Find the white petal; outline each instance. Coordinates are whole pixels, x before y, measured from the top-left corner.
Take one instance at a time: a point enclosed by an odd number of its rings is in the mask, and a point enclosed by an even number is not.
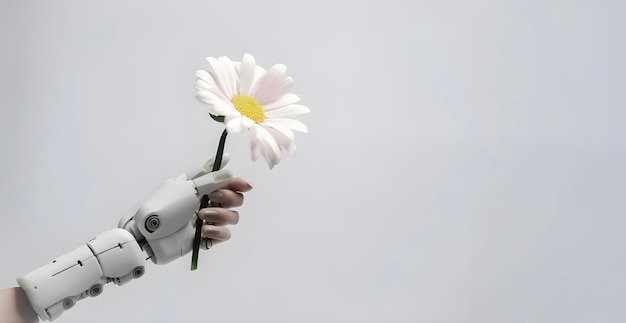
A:
[[[196,73],[197,79],[195,83],[195,90],[209,90],[216,94],[226,101],[230,101],[230,100],[217,85],[212,75],[208,72],[204,70],[197,70]]]
[[[255,69],[255,77],[251,87],[251,92],[254,87],[256,83],[265,73],[267,71],[262,67],[257,65]]]
[[[223,101],[221,98],[214,93],[208,90],[201,90],[197,92],[196,97],[199,100],[203,102],[211,105],[215,104],[215,102],[219,101]]]
[[[300,99],[298,96],[292,93],[287,93],[276,100],[267,104],[263,105],[264,110],[268,111],[284,107],[298,102]]]
[[[225,118],[225,122],[228,132],[240,132],[245,129],[246,130],[250,130],[254,129],[258,127],[254,121],[247,117],[240,114],[237,110],[237,116]]]
[[[306,125],[298,120],[290,118],[272,118],[265,121],[266,124],[271,120],[272,123],[276,124],[280,124],[281,126],[290,128],[290,129],[306,133],[308,132],[308,129]]]
[[[209,73],[211,73],[216,84],[219,89],[223,92],[226,97],[231,98],[233,97],[233,93],[232,89],[236,86],[236,76],[228,67],[223,65],[228,65],[229,61],[224,60],[220,58],[220,60],[216,59],[213,57],[207,57],[207,62],[208,60],[210,66]],[[230,62],[231,67],[233,72],[235,67],[232,67],[232,62]]]
[[[275,122],[274,123],[272,119],[268,119],[262,124],[267,128],[272,128],[283,134],[285,136],[291,141],[295,140],[295,136],[292,130],[288,127],[284,125],[280,122]]]
[[[256,127],[256,122],[249,118],[245,116],[243,116],[242,119],[242,125],[247,129],[251,129]]]
[[[199,78],[195,81],[194,86],[196,90],[206,90],[214,87],[209,84],[209,83],[202,79]]]
[[[264,156],[265,158],[269,168],[273,170],[273,167],[279,163],[280,159],[277,158],[275,153],[269,148],[267,143],[263,141],[263,146]]]
[[[254,81],[255,77],[256,64],[253,56],[249,54],[245,54],[240,65],[239,78],[239,93],[245,95],[250,95],[250,90]]]
[[[251,138],[251,151],[252,159],[253,161],[257,161],[262,154],[261,147],[261,143],[259,140]]]
[[[265,72],[257,81],[251,91],[251,95],[261,103],[262,105],[276,100],[283,95],[289,92],[290,89],[293,82],[293,79],[284,75],[286,71],[286,67],[281,64],[277,64]]]
[[[237,110],[233,107],[231,103],[225,101],[220,98],[214,93],[211,91],[207,91],[203,90],[197,92],[196,97],[199,100],[209,105],[212,114],[217,115],[227,116],[240,115]]]
[[[282,156],[281,150],[273,136],[263,127],[257,125],[256,131],[261,139],[264,147],[265,147],[263,152],[265,157],[268,162],[268,166],[271,168],[279,162]]]
[[[280,146],[289,152],[293,155],[295,153],[296,147],[294,141],[293,133],[289,129],[285,129],[291,135],[289,136],[275,128],[269,127],[265,127],[267,131],[271,134],[279,145]]]
[[[261,140],[258,137],[256,131],[256,127],[254,127],[250,129],[250,140],[251,150],[252,160],[254,161],[258,160],[258,159],[262,154]]]
[[[216,86],[211,86],[203,80],[201,79],[197,79],[195,85],[196,90],[201,91],[206,91],[211,92],[217,96],[224,101],[230,102],[230,99],[226,97],[222,91]]]
[[[236,94],[237,94],[238,76],[233,63],[228,57],[222,55],[219,59],[223,66],[227,76],[226,76],[229,80],[228,84],[227,82],[229,92],[226,93],[230,99]]]
[[[272,149],[268,143],[262,140],[261,144],[261,148],[262,154],[264,157],[267,163],[269,168],[271,169],[280,162],[280,158],[278,158],[276,154]]]
[[[213,76],[208,71],[204,70],[197,70],[195,74],[198,79],[202,79],[203,80],[213,87],[217,87],[216,83]]]
[[[215,105],[213,110],[214,110],[213,114],[215,115],[222,116],[230,118],[240,116],[240,113],[233,107],[231,103],[222,101]]]
[[[308,107],[301,105],[294,104],[271,110],[265,112],[266,117],[274,118],[277,117],[289,117],[302,114],[309,113],[310,109]]]
[[[230,119],[227,121],[225,119],[225,123],[226,127],[228,133],[235,133],[239,132],[243,129],[242,122],[243,117],[236,117],[232,118],[228,118]]]

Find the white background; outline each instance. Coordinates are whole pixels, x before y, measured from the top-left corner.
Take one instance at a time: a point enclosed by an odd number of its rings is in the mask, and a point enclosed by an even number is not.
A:
[[[199,271],[189,272],[189,257],[166,266],[148,265],[145,277],[120,288],[109,283],[99,298],[83,300],[57,322],[621,322],[626,315],[625,209],[626,205],[626,63],[626,4],[622,1],[227,1],[108,1],[4,1],[0,6],[0,213],[1,287],[16,286],[14,279],[116,225],[119,218],[165,179],[200,164],[213,155],[222,126],[207,119],[206,108],[194,98],[194,71],[207,66],[204,57],[226,55],[237,61],[248,51],[262,66],[284,63],[295,80],[293,90],[313,112],[303,118],[311,133],[297,136],[298,153],[270,171],[263,162],[252,163],[246,135],[231,135],[226,146],[235,161],[228,167],[256,187],[247,196],[231,241],[201,255]]]

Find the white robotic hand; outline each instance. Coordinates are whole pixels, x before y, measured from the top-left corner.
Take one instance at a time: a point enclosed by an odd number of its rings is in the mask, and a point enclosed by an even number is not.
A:
[[[198,209],[201,197],[226,185],[233,177],[230,171],[224,170],[208,173],[213,161],[209,161],[202,170],[189,177],[184,174],[166,181],[151,194],[138,208],[121,219],[118,228],[101,233],[85,244],[41,267],[17,279],[18,284],[24,291],[37,315],[44,321],[54,320],[78,301],[88,296],[96,296],[103,292],[103,285],[112,282],[117,285],[122,285],[143,275],[145,270],[144,264],[146,259],[150,259],[157,264],[165,264],[183,256],[191,251],[194,233],[191,219]]]
[[[191,219],[200,206],[200,198],[204,195],[214,191],[226,185],[233,177],[230,171],[221,170],[212,173],[202,174],[195,178],[189,180],[185,174],[165,182],[151,194],[149,198],[140,205],[137,210],[130,213],[121,219],[118,226],[131,232],[152,261],[157,264],[165,264],[181,257],[191,251],[194,234],[194,229]]]

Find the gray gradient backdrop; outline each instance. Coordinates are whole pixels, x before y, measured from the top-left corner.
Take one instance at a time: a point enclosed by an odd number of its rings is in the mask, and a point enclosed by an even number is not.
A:
[[[238,60],[249,51],[263,67],[284,62],[295,79],[294,91],[313,112],[303,118],[311,133],[297,136],[298,153],[270,172],[264,163],[251,163],[246,135],[232,135],[226,147],[235,160],[229,168],[253,184],[230,242],[202,254],[199,271],[189,272],[189,257],[163,267],[149,264],[145,277],[122,287],[107,285],[102,296],[82,301],[57,322],[621,322],[626,316],[625,242],[626,174],[626,81],[625,2],[617,1],[234,1],[38,1],[4,1],[0,6],[0,213],[1,287],[15,286],[15,278],[78,246],[96,234],[116,225],[119,217],[164,180],[200,164],[214,153],[221,126],[208,120],[193,88],[195,70],[207,66],[204,57],[226,55]]]

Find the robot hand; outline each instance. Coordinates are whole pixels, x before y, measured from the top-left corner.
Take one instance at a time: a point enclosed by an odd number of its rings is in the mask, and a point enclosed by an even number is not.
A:
[[[166,181],[151,194],[136,210],[132,211],[120,220],[118,227],[131,232],[141,247],[155,264],[166,264],[185,255],[191,251],[195,224],[192,220],[195,214],[206,222],[202,229],[204,240],[201,246],[204,250],[210,248],[214,242],[227,240],[230,236],[230,231],[222,226],[226,224],[234,224],[238,222],[238,213],[224,208],[209,208],[198,211],[201,196],[209,194],[212,206],[224,203],[228,206],[240,206],[243,200],[243,196],[240,192],[249,190],[251,187],[241,179],[233,179],[231,172],[226,170],[221,170],[214,172],[207,172],[214,165],[210,159],[199,172],[192,172],[192,177],[184,174]],[[228,160],[228,156],[225,156],[224,165]]]

